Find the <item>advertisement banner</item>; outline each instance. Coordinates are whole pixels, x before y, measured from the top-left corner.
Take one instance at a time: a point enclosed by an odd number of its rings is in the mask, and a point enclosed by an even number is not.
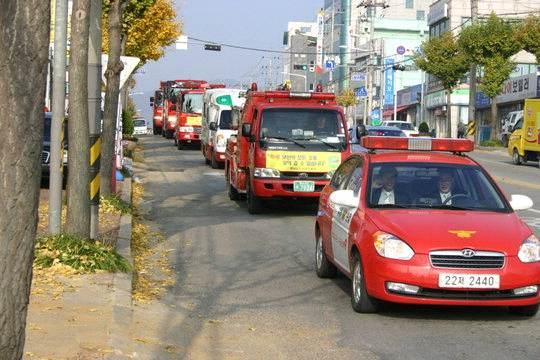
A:
[[[266,167],[279,170],[280,171],[293,171],[316,172],[326,172],[337,169],[341,162],[341,153],[327,152],[313,152],[291,151],[266,151]]]
[[[385,106],[389,105],[393,105],[394,101],[394,89],[395,71],[392,67],[394,64],[394,59],[390,58],[386,58],[384,62],[385,71],[384,74],[385,83],[384,84],[384,104]]]
[[[201,126],[202,124],[202,120],[201,116],[187,116],[187,119],[186,124],[189,125],[196,125]]]

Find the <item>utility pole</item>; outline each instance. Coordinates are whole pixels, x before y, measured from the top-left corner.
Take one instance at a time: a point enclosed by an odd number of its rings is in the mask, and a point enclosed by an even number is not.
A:
[[[52,107],[50,159],[49,198],[49,232],[53,235],[59,234],[61,230],[62,193],[63,173],[63,135],[65,114],[66,80],[67,27],[68,15],[68,0],[56,0],[55,17],[53,67],[53,78]]]
[[[476,105],[476,96],[477,74],[477,67],[474,63],[470,65],[469,75],[470,79],[469,84],[469,95],[468,118],[469,124],[475,121]],[[474,24],[477,22],[478,14],[478,0],[471,0],[471,23]],[[496,101],[493,98],[492,101]],[[450,106],[450,104],[447,105]]]
[[[89,183],[91,205],[90,236],[91,239],[97,239],[99,227],[99,198],[100,176],[101,132],[101,55],[102,33],[101,25],[102,13],[102,4],[101,0],[91,0],[89,40],[88,65],[88,106],[90,142],[90,185]],[[112,174],[104,174],[104,176],[112,176]]]

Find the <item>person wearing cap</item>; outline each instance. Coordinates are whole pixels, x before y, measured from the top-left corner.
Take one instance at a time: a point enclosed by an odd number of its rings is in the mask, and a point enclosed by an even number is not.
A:
[[[398,172],[394,167],[384,167],[379,171],[380,181],[381,187],[377,188],[378,187],[372,187],[372,203],[375,205],[385,205],[408,204],[409,200],[407,194],[399,191],[396,187],[396,180]]]

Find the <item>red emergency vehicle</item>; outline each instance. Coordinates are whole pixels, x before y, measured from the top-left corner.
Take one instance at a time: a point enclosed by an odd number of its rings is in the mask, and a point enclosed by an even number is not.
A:
[[[532,207],[532,199],[522,195],[512,195],[508,199],[487,172],[475,161],[463,154],[473,150],[474,142],[463,139],[446,139],[387,137],[366,136],[362,138],[362,144],[368,151],[352,155],[336,170],[330,183],[322,192],[315,226],[316,272],[319,277],[331,277],[339,270],[352,279],[352,308],[358,312],[376,312],[381,301],[414,304],[473,306],[508,306],[511,312],[526,316],[534,316],[538,311],[540,300],[540,241],[529,226],[522,221],[516,211]]]
[[[350,153],[350,146],[345,118],[341,107],[337,105],[334,94],[318,92],[308,93],[299,93],[287,91],[257,91],[255,83],[246,95],[246,101],[237,125],[240,134],[229,139],[226,152],[225,173],[229,196],[233,200],[239,199],[241,194],[246,194],[249,213],[254,214],[263,210],[265,200],[276,198],[311,198],[316,199],[329,180],[332,173]]]
[[[178,113],[180,105],[178,103],[180,93],[185,90],[203,88],[209,84],[203,80],[173,80],[165,82],[165,86],[163,88],[164,103],[163,108],[163,129],[162,133],[164,137],[170,139],[174,138],[174,135],[178,120]]]
[[[190,81],[183,84],[184,89],[177,95],[177,118],[178,120],[174,129],[174,138],[175,144],[180,151],[187,144],[200,144],[200,137],[202,130],[202,119],[203,99],[204,91],[212,86],[206,82]],[[221,85],[212,85],[216,87]]]
[[[156,90],[153,97],[150,97],[150,106],[152,107],[153,121],[153,135],[157,135],[161,134],[163,125],[163,91],[161,88],[158,90]],[[165,82],[161,82],[161,86],[162,84]]]

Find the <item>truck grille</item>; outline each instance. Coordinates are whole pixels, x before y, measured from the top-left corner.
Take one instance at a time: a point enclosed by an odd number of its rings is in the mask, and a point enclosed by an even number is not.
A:
[[[465,249],[463,250],[439,251],[431,252],[429,255],[432,266],[442,268],[482,269],[495,269],[502,268],[504,264],[504,254],[495,252],[483,251],[473,251],[469,249]]]
[[[43,164],[48,164],[50,159],[50,152],[46,151],[42,151],[41,158],[42,165]]]
[[[311,180],[328,180],[326,177],[326,173],[316,172],[318,173],[297,172],[281,172],[281,178],[284,179],[292,179],[299,180],[297,179],[304,180],[302,179]]]

